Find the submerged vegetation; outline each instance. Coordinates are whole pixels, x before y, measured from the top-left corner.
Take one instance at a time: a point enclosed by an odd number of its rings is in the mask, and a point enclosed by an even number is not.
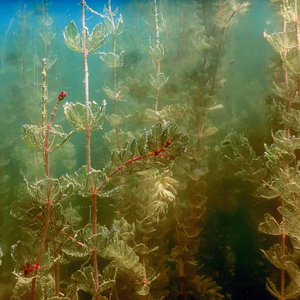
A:
[[[272,1],[272,9],[278,10],[283,29],[273,34],[265,31],[264,36],[276,53],[271,66],[274,91],[256,81],[241,88],[239,78],[247,78],[248,72],[233,60],[246,59],[243,42],[237,40],[235,34],[251,9],[250,2],[243,0],[219,0],[169,1],[165,0],[133,1],[119,8],[110,0],[103,7],[81,0],[80,16],[56,30],[47,1],[42,1],[32,11],[24,4],[10,21],[3,40],[1,71],[9,82],[3,93],[1,117],[7,128],[1,135],[1,192],[2,196],[0,254],[1,279],[10,278],[0,285],[0,297],[4,299],[143,299],[253,299],[235,291],[233,281],[238,280],[239,268],[246,261],[232,241],[237,237],[240,248],[246,247],[254,253],[242,253],[255,257],[253,272],[257,278],[255,299],[295,299],[300,296],[299,267],[299,141],[300,37],[298,21],[299,0]],[[256,227],[251,247],[240,236],[239,231],[251,217]],[[240,104],[234,97],[252,98],[251,112],[241,111]],[[227,218],[232,229],[216,227],[222,217]],[[238,208],[240,201],[252,201],[244,211]],[[14,46],[9,45],[10,27],[14,27]],[[18,130],[12,126],[12,122],[22,124],[22,142]],[[257,124],[251,124],[253,111],[259,111],[254,121],[262,126],[257,132]],[[263,198],[271,200],[258,209],[254,206]],[[252,95],[245,95],[244,88],[250,89],[256,84]],[[269,239],[268,235],[276,236],[275,244]],[[276,268],[268,269],[267,260]],[[266,71],[259,76],[270,78]],[[242,91],[240,97],[233,90]]]

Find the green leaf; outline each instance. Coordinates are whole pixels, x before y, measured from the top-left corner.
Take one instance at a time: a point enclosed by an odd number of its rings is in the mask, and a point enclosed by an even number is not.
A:
[[[123,19],[121,13],[119,17],[116,21],[116,26],[115,24],[116,29],[115,32],[118,36],[119,35],[123,32],[124,28],[124,24]]]
[[[123,56],[125,52],[123,51],[118,55],[111,52],[101,53],[100,59],[105,62],[106,67],[113,68],[115,68],[123,66]]]
[[[121,117],[117,115],[113,114],[109,116],[106,116],[106,118],[108,121],[110,125],[110,126],[115,127],[116,125],[120,125],[123,121],[124,119]]]
[[[74,21],[72,20],[63,33],[65,44],[72,50],[76,52],[83,52],[83,42],[82,37],[79,33],[76,25]],[[86,51],[90,53],[98,49],[104,42],[106,38],[106,36],[104,33],[101,22],[100,24],[99,22],[93,29],[92,34],[87,33],[86,31]]]
[[[73,184],[76,190],[80,195],[84,197],[88,197],[92,196],[93,192],[96,188],[98,186],[103,182],[104,178],[102,171],[98,170],[92,169],[90,173],[90,180],[88,175],[87,166],[83,166],[76,172],[75,172],[73,176],[71,176],[67,174],[64,178],[69,182]]]
[[[48,27],[53,23],[53,19],[51,17],[44,15],[46,16],[37,16],[37,19],[38,23],[39,23],[44,26]]]
[[[34,263],[36,258],[35,253],[32,249],[29,249],[28,245],[22,241],[18,241],[17,243],[12,246],[11,255],[19,270],[21,267],[22,266],[26,266],[26,263],[30,263],[32,264]]]
[[[24,269],[28,269],[29,266],[32,267],[34,266],[37,258],[38,247],[35,245],[30,247],[29,244],[22,241],[19,241],[11,247],[11,255],[16,267],[15,269],[15,273],[23,277],[32,277],[34,273],[29,270],[28,274],[24,273]],[[53,264],[53,262],[47,254],[48,253],[43,253],[40,264],[43,266],[43,270],[48,270]]]
[[[77,102],[76,104],[67,102],[64,106],[65,115],[71,126],[74,130],[79,132],[87,129],[87,110],[85,105]],[[88,108],[89,116],[89,122],[88,126],[91,131],[94,131],[102,129],[102,124],[103,124],[102,120],[105,112],[106,101],[104,100],[101,107],[94,101],[90,103]]]
[[[290,112],[283,112],[282,115],[282,123],[286,125],[285,126],[290,128],[297,132],[299,132],[300,130],[300,111],[292,108],[291,107]],[[300,147],[300,138],[292,138],[291,140],[295,142],[297,148],[295,149],[299,149]]]
[[[45,45],[50,45],[53,40],[55,36],[55,35],[56,34],[51,31],[43,31],[45,32],[40,32],[39,34],[41,37]]]
[[[147,285],[146,284],[136,287],[136,290],[137,294],[141,295],[139,296],[144,296],[148,295],[150,291],[150,287]]]
[[[69,25],[65,27],[65,31],[63,33],[65,44],[72,50],[76,52],[82,52],[82,42],[80,34],[79,35],[77,27],[74,21],[72,20]]]
[[[112,11],[111,9],[111,5],[108,9],[105,4],[103,9],[104,13],[105,14],[100,14],[101,17],[105,19],[105,18],[109,18],[114,16],[117,15],[118,11],[118,7],[114,10],[116,11]]]
[[[283,299],[282,298],[280,293],[277,289],[276,285],[269,279],[271,278],[267,278],[267,282],[266,286],[268,291],[276,298],[279,300]]]
[[[235,175],[240,178],[253,184],[261,186],[261,180],[267,176],[267,168],[266,170],[264,159],[260,157],[258,157],[252,148],[247,138],[242,135],[234,133],[230,133],[225,139],[223,143],[223,155],[224,159],[228,161],[235,167],[234,171],[236,172]],[[255,190],[255,194],[259,196],[259,193]]]
[[[28,231],[32,232],[36,237],[42,233],[44,222],[43,217],[44,219],[45,210],[44,206],[39,203],[33,202],[31,196],[27,195],[21,199],[23,200],[13,201],[11,207],[10,213],[12,216],[20,221],[20,227],[24,228]]]
[[[96,288],[94,276],[93,267],[89,266],[90,267],[86,267],[81,270],[77,270],[76,272],[72,274],[72,280],[76,282],[77,284],[77,288],[78,290],[82,290],[92,295],[96,295]],[[100,273],[99,275],[100,283],[102,279],[102,275]]]
[[[275,244],[274,246],[270,247],[268,251],[261,250],[270,262],[275,266],[280,269],[286,269],[286,267],[284,259],[282,256],[282,246],[279,244]],[[285,253],[289,253],[289,252],[286,246],[285,247]]]
[[[23,134],[22,138],[24,142],[28,147],[41,151],[45,151],[45,133],[47,129],[46,127],[40,127],[33,125],[25,124],[27,125],[23,125]],[[57,149],[61,147],[71,136],[72,132],[68,134],[64,133],[62,127],[59,125],[55,125],[50,128],[48,138],[48,151],[52,151]]]
[[[91,255],[91,253],[92,249],[87,248],[89,247],[85,247],[86,245],[82,243],[83,240],[82,231],[76,231],[70,226],[66,226],[63,228],[63,232],[67,234],[69,236],[73,238],[71,239],[69,238],[65,240],[62,247],[62,251],[68,255],[72,257],[83,258]]]
[[[161,88],[166,84],[169,79],[169,77],[167,77],[163,74],[165,73],[159,73],[161,74],[157,74],[159,75],[155,77],[150,74],[149,73],[150,77],[150,84],[155,87],[160,89]]]
[[[280,33],[275,33],[271,35],[267,34],[266,30],[264,33],[264,37],[271,45],[275,52],[281,53],[283,45],[282,34]]]
[[[225,28],[232,26],[237,20],[237,15],[240,14],[244,14],[248,9],[249,4],[250,6],[250,2],[244,1],[231,0],[227,1],[224,1],[224,2],[221,7],[220,10],[218,17],[216,19],[216,24],[218,27]]]
[[[114,233],[115,234],[123,240],[125,241],[134,240],[136,231],[135,224],[130,224],[122,217],[120,220],[114,219],[112,226],[112,230]]]
[[[143,278],[144,268],[140,262],[139,263],[139,258],[131,247],[129,247],[125,241],[118,239],[116,235],[111,241],[109,245],[99,253],[102,257],[106,258],[113,259],[115,266],[122,270],[132,273],[133,272],[137,276]]]
[[[273,182],[268,184],[263,184],[256,188],[256,189],[253,193],[254,196],[263,198],[268,199],[273,199],[278,198],[281,194],[276,186],[274,186]]]
[[[90,54],[91,53],[96,50],[103,45],[107,36],[105,34],[101,23],[98,23],[93,29],[92,34],[88,34],[87,32],[87,40],[86,44],[87,50]]]
[[[158,250],[160,248],[157,246],[151,249],[148,248],[145,244],[141,243],[139,244],[134,246],[134,248],[133,248],[136,253],[140,255],[150,254],[150,253]]]
[[[214,127],[209,127],[205,129],[202,135],[202,137],[205,137],[213,135],[217,133],[218,132],[218,128]]]
[[[51,203],[55,203],[63,200],[67,198],[72,194],[73,190],[73,185],[69,183],[65,187],[61,184],[59,179],[48,178],[35,182],[34,184],[30,185],[26,179],[26,182],[28,191],[32,198],[38,202],[43,204],[47,203],[48,196]]]
[[[97,233],[95,236],[93,233],[93,224],[89,223],[83,228],[82,233],[83,238],[86,245],[93,249],[95,244],[97,249],[97,251],[101,254],[102,250],[110,244],[111,237],[111,233],[105,226],[101,226],[97,223]]]
[[[149,46],[148,51],[151,57],[154,61],[158,60],[162,60],[164,58],[165,52],[164,47],[160,44],[158,45],[154,46],[156,47]]]
[[[114,91],[107,87],[104,87],[103,89],[105,94],[106,94],[109,99],[114,100],[120,101],[124,101],[126,100],[122,97],[128,93],[128,88],[124,86],[121,86],[118,90],[114,92]]]
[[[106,167],[104,171],[107,177],[109,178],[115,174],[130,174],[149,169],[150,168],[161,168],[165,167],[184,152],[185,152],[188,141],[188,137],[182,133],[178,132],[178,128],[173,124],[169,124],[164,126],[160,123],[152,127],[150,131],[145,133],[139,138],[127,143],[122,149],[113,151],[111,157],[111,162]]]
[[[285,290],[285,299],[296,299],[300,294],[300,288],[299,290],[300,282],[300,274],[299,267],[292,261],[286,261],[287,271],[291,279],[291,281]]]
[[[271,214],[266,213],[265,216],[265,222],[259,224],[259,225],[258,229],[262,232],[266,234],[277,235],[281,235],[282,233],[282,229],[280,225],[278,223],[275,218],[270,215]]]
[[[113,16],[116,14],[117,10],[114,13],[110,12],[112,13],[108,14],[104,22],[105,30],[107,32],[110,34],[114,35],[118,35],[121,34],[124,28],[123,20],[122,15],[115,21],[114,22]]]

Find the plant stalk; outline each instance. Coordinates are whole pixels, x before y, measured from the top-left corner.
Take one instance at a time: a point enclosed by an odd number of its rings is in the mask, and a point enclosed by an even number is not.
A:
[[[45,136],[44,145],[45,145],[44,152],[44,163],[47,183],[47,187],[46,212],[44,223],[44,230],[40,247],[35,265],[36,267],[32,281],[31,292],[31,300],[35,300],[35,291],[37,275],[41,260],[42,256],[46,243],[48,233],[50,217],[51,209],[50,186],[51,181],[50,180],[50,175],[49,152],[48,144],[49,140],[49,134],[51,127],[52,122],[58,108],[59,104],[61,101],[59,98],[54,108],[49,121],[47,125]],[[43,76],[44,80],[46,78],[45,61],[43,59],[43,72],[45,73]],[[46,87],[43,91],[43,99],[46,99],[44,92],[48,91]]]
[[[156,59],[155,63],[156,67],[156,80],[155,93],[155,97],[154,110],[157,111],[158,109],[160,94],[160,88],[158,84],[158,82],[160,74],[160,59]],[[153,0],[154,4],[154,8],[155,24],[155,31],[156,43],[156,47],[159,47],[160,43],[159,33],[158,20],[158,16],[157,1],[155,0]],[[161,103],[160,104],[161,106]]]
[[[215,92],[215,87],[217,79],[218,71],[219,67],[219,63],[224,40],[225,32],[226,28],[227,29],[230,22],[234,17],[236,15],[237,11],[235,9],[229,17],[225,23],[222,27],[222,29],[219,43],[217,51],[216,63],[216,67],[215,68],[211,86],[210,96],[213,96]],[[238,7],[244,3],[245,1],[246,0],[242,0],[238,5]],[[218,8],[221,9],[221,6]]]
[[[89,107],[90,104],[89,99],[89,84],[88,61],[87,62],[88,51],[86,46],[87,34],[87,28],[85,22],[85,4],[86,4],[84,0],[81,1],[82,17],[82,48],[83,56],[84,78],[85,99],[86,113],[86,147],[87,167],[88,177],[92,194],[92,214],[93,234],[95,238],[94,241],[94,248],[92,253],[93,261],[94,274],[95,288],[95,300],[99,300],[100,298],[98,291],[99,289],[98,271],[97,250],[96,252],[97,244],[96,238],[97,234],[97,194],[92,186],[91,181],[91,136],[90,127],[89,120],[90,122]]]
[[[113,30],[113,35],[112,33],[113,41],[113,47],[112,52],[114,57],[113,62],[112,70],[113,80],[113,91],[115,96],[114,97],[114,115],[117,115],[117,96],[118,98],[116,91],[117,91],[116,84],[116,67],[115,63],[116,47],[116,30],[113,16],[111,8],[111,1],[109,0],[108,3],[108,9],[110,12],[110,16],[112,24]],[[115,127],[116,139],[116,143],[119,150],[121,149],[121,145],[119,139],[119,131],[118,124],[116,124]]]

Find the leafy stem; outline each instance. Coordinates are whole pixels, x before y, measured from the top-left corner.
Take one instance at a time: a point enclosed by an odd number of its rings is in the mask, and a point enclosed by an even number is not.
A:
[[[57,102],[54,108],[46,128],[44,144],[44,164],[46,176],[47,183],[46,202],[47,206],[46,207],[46,214],[44,222],[44,229],[41,243],[35,265],[36,267],[34,271],[34,276],[32,280],[31,293],[31,300],[35,300],[35,291],[37,275],[41,260],[42,256],[45,246],[48,233],[50,217],[51,209],[50,187],[51,183],[50,173],[49,154],[49,134],[51,127],[52,122],[61,101],[65,98],[67,94],[63,91],[59,94]],[[43,78],[43,111],[43,113],[46,107],[47,91],[47,86],[45,78],[46,78],[46,61],[44,58],[43,63],[43,72],[42,70]],[[43,122],[45,122],[44,115],[43,116]],[[57,291],[60,288],[56,286]],[[56,276],[59,274],[56,272]],[[56,267],[57,272],[58,270]]]
[[[215,92],[215,87],[217,79],[218,71],[219,67],[219,63],[221,55],[223,45],[224,41],[225,32],[226,30],[229,26],[233,19],[239,12],[239,10],[242,6],[245,1],[246,0],[242,0],[237,6],[237,7],[229,16],[222,25],[222,28],[217,51],[216,60],[215,64],[216,64],[213,77],[212,79],[210,95],[213,96]],[[219,10],[220,8],[220,13],[222,9],[222,5],[220,5]]]
[[[81,4],[82,18],[82,51],[83,55],[84,75],[85,102],[86,110],[86,150],[87,168],[88,176],[90,184],[92,190],[91,175],[90,176],[91,169],[91,135],[90,126],[89,91],[89,83],[88,62],[87,60],[88,52],[86,44],[87,36],[87,28],[85,22],[85,2],[86,1],[82,0]],[[99,286],[98,272],[97,249],[96,250],[97,245],[96,238],[94,242],[94,247],[92,255],[93,259],[94,278],[95,284],[95,293],[96,291],[95,299],[98,300],[100,299],[99,293],[97,293]],[[92,215],[93,231],[93,235],[96,236],[97,234],[97,199],[96,195],[93,190],[92,199]]]
[[[159,100],[160,88],[158,84],[157,83],[159,79],[160,73],[160,59],[158,58],[157,57],[155,62],[156,66],[156,77],[155,96],[155,101],[154,110],[157,111],[158,109]],[[156,47],[159,47],[160,43],[159,35],[158,18],[157,0],[152,0],[154,1],[154,7],[155,25],[155,29],[156,43]]]
[[[127,166],[133,163],[142,159],[152,157],[157,156],[166,151],[169,146],[171,145],[172,141],[170,140],[168,140],[165,146],[160,149],[158,149],[154,151],[149,152],[148,154],[144,154],[140,156],[136,157],[134,157],[131,159],[118,166],[116,169],[111,172],[99,186],[96,190],[96,194],[98,194],[102,189],[109,181],[111,178],[121,170]]]

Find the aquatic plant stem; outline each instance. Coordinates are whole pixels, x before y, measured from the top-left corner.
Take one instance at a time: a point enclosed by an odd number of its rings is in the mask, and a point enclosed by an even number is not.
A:
[[[87,28],[85,24],[85,1],[83,0],[81,1],[82,19],[82,48],[83,56],[84,78],[85,99],[86,113],[86,147],[87,167],[88,177],[92,194],[92,216],[93,234],[96,238],[97,234],[97,194],[94,190],[91,183],[91,143],[90,145],[91,137],[90,126],[89,122],[90,118],[89,111],[89,81],[88,64],[87,59],[88,53],[86,45],[87,35]],[[93,262],[94,275],[95,287],[95,300],[99,300],[100,298],[98,291],[99,287],[99,283],[97,253],[97,242],[95,237],[94,242],[94,248],[92,252]]]
[[[35,264],[36,268],[34,272],[34,276],[36,276],[32,279],[31,294],[31,300],[35,300],[35,289],[38,270],[46,243],[46,241],[48,233],[50,217],[51,210],[50,185],[50,180],[51,180],[50,176],[49,153],[48,143],[49,141],[49,134],[51,127],[52,122],[58,108],[59,104],[60,103],[62,99],[58,99],[58,100],[54,108],[49,121],[47,125],[45,136],[44,145],[44,163],[47,183],[46,204],[46,211],[44,223],[44,230],[43,234],[40,248],[38,254],[37,259]],[[43,95],[43,99],[44,97],[46,95]],[[46,89],[43,90],[46,91]]]
[[[111,25],[112,23],[113,31],[113,35],[112,33],[113,41],[113,47],[112,51],[114,59],[113,60],[112,70],[113,80],[113,91],[115,96],[114,97],[114,115],[117,115],[117,100],[118,94],[117,96],[116,81],[116,66],[115,62],[116,52],[116,30],[113,15],[111,8],[111,1],[109,0],[108,3],[108,9],[110,13]],[[119,131],[118,124],[115,124],[116,142],[117,146],[119,150],[121,149],[121,145],[119,139]]]
[[[58,261],[59,255],[58,250],[55,245],[54,247],[54,251],[55,263],[55,296],[59,297],[60,291],[59,286],[60,276],[60,262]]]
[[[140,156],[139,157],[135,157],[127,161],[119,166],[108,175],[106,177],[104,181],[96,188],[95,192],[96,194],[108,183],[111,178],[112,177],[122,169],[128,165],[132,163],[147,157],[154,156],[156,156],[163,152],[165,152],[167,148],[173,142],[169,140],[168,139],[166,146],[156,150]]]
[[[144,271],[144,275],[142,276],[144,276],[143,281],[144,285],[148,285],[147,277],[146,266],[145,256],[146,255],[142,254],[142,263]],[[145,297],[146,300],[149,300],[149,292]]]
[[[22,30],[22,42],[21,40],[22,45],[22,49],[26,49],[25,42],[26,40],[27,42],[26,29],[26,19],[27,15],[25,14],[26,10],[26,4],[24,4],[23,14],[22,15],[23,21],[21,26]],[[25,85],[27,80],[26,74],[25,57],[24,57],[20,59],[22,64],[21,63],[22,76],[23,80],[23,84]]]
[[[81,1],[82,13],[82,47],[83,57],[84,79],[84,91],[85,95],[86,117],[86,150],[87,166],[88,174],[91,170],[91,150],[90,141],[91,135],[89,121],[90,118],[89,113],[89,79],[88,64],[87,59],[88,53],[86,45],[86,40],[87,28],[85,24],[85,1]]]
[[[295,10],[294,8],[295,14],[295,26],[297,47],[298,59],[298,67],[297,82],[297,86],[298,94],[299,96],[300,88],[300,38],[299,27],[298,12],[297,1],[295,1]]]
[[[112,73],[113,71],[113,83],[114,99],[114,115],[117,115],[117,100],[116,98],[118,97],[116,91],[116,72],[115,59],[113,62]],[[116,139],[116,143],[119,150],[121,149],[121,145],[119,139],[119,131],[118,124],[115,124]],[[116,34],[113,34],[113,53],[115,57],[116,47]]]
[[[155,62],[156,68],[156,80],[155,93],[155,97],[154,110],[157,111],[158,109],[160,93],[160,88],[158,84],[158,82],[160,74],[160,59],[157,58]],[[157,1],[155,0],[153,0],[154,4],[154,8],[155,24],[155,31],[156,43],[156,47],[159,47],[160,42],[159,33],[158,20],[158,16]]]
[[[215,87],[217,79],[218,71],[219,67],[219,63],[221,55],[224,39],[226,29],[228,28],[230,22],[234,17],[237,13],[238,9],[245,1],[246,0],[242,0],[238,5],[236,10],[234,10],[225,23],[222,27],[220,38],[217,51],[216,61],[216,65],[213,76],[211,86],[210,96],[213,96],[215,92]],[[221,7],[218,8],[221,10]]]
[[[4,55],[5,49],[6,39],[9,31],[13,23],[14,19],[14,16],[10,21],[9,25],[5,33],[4,38],[2,42],[2,50],[1,65],[2,65],[1,72],[3,74],[5,73],[4,66]]]
[[[286,106],[286,111],[289,112],[290,110],[291,102],[289,99],[289,92],[288,73],[287,68],[284,63],[283,65],[284,77],[285,88]],[[282,299],[284,299],[285,285],[285,270],[281,268],[280,273],[280,295]],[[283,19],[283,24],[282,22],[283,30],[283,56],[285,57],[287,56],[286,41],[286,33],[287,35],[286,29],[287,23],[285,19]],[[281,242],[281,256],[285,255],[285,233],[284,228],[282,225]],[[288,126],[286,129],[286,136],[288,140],[290,137],[290,129]],[[282,224],[284,224],[284,217],[282,217]]]

